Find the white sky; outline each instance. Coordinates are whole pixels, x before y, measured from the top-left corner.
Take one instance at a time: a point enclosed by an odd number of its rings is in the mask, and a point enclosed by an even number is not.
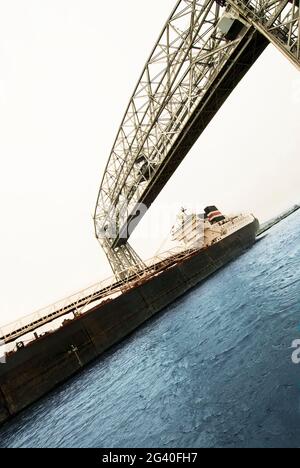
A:
[[[110,268],[94,237],[92,216],[103,171],[125,108],[144,64],[176,0],[119,0],[112,2],[97,0],[0,0],[0,206],[1,218],[0,243],[0,325],[12,320],[110,275]],[[145,259],[154,254],[169,230],[146,239],[146,225],[159,226],[169,205],[176,211],[182,206],[195,207],[200,211],[208,204],[214,203],[225,212],[252,211],[263,221],[300,199],[299,168],[299,150],[300,80],[298,71],[277,51],[270,46],[232,95],[202,136],[167,186],[134,235],[132,243]]]

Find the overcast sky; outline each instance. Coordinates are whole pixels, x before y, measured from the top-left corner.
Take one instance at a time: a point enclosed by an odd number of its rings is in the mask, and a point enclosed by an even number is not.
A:
[[[103,171],[122,117],[142,68],[174,4],[175,0],[117,0],[113,2],[98,0],[0,0],[0,206],[1,220],[0,243],[0,283],[1,287],[0,324],[4,324],[101,279],[111,274],[107,261],[94,237],[92,216]],[[216,204],[223,212],[250,211],[263,220],[300,200],[299,155],[300,73],[271,45],[231,96],[189,154],[133,236],[132,244],[145,259],[155,254],[168,232],[168,226],[146,238],[147,226],[162,226],[161,220],[167,210],[179,210],[181,206],[194,207],[201,212],[206,204]]]

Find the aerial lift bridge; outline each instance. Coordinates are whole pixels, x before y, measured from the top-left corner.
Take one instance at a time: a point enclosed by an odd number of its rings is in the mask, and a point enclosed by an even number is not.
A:
[[[125,279],[144,270],[144,263],[128,242],[131,233],[201,134],[233,90],[266,48],[271,43],[300,70],[300,19],[299,0],[179,0],[172,12],[143,70],[125,113],[110,155],[101,184],[94,217],[96,236],[104,250],[117,279]]]

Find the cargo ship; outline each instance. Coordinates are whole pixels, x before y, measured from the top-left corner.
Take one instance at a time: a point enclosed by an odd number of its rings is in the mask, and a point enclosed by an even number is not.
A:
[[[3,362],[0,366],[0,423],[4,422],[42,397],[58,385],[62,383],[123,339],[156,314],[165,308],[178,298],[222,267],[240,255],[254,244],[259,227],[258,219],[253,215],[224,216],[215,206],[206,207],[203,214],[189,214],[183,209],[172,231],[173,240],[178,243],[178,250],[147,265],[144,270],[123,282],[118,280],[107,286],[98,287],[49,308],[47,314],[36,314],[2,328],[0,332],[0,341],[4,350],[9,344],[13,348],[3,356]],[[48,326],[58,319],[62,320],[57,329],[40,333],[41,327]]]

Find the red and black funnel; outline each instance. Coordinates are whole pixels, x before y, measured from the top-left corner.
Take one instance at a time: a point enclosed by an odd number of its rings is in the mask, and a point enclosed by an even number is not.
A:
[[[222,213],[218,210],[216,206],[208,206],[210,207],[206,207],[204,211],[205,213],[205,218],[209,220],[211,224],[214,224],[225,220],[225,218]]]

